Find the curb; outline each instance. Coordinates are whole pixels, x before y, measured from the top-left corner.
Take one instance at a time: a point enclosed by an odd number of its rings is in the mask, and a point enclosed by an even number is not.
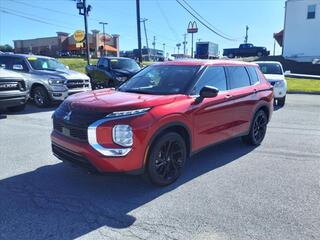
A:
[[[320,92],[311,92],[297,91],[287,91],[287,94],[300,94],[315,95],[320,95]]]

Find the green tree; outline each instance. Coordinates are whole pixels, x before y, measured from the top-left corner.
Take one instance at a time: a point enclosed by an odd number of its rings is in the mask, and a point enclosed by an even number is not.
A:
[[[6,45],[0,45],[0,51],[5,52],[13,52],[13,47],[8,44],[4,44]]]

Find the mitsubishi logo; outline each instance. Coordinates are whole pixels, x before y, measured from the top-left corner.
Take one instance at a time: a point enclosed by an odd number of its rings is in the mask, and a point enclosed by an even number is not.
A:
[[[71,116],[72,112],[71,110],[70,112],[69,112],[65,115],[63,119],[66,121],[70,121]]]

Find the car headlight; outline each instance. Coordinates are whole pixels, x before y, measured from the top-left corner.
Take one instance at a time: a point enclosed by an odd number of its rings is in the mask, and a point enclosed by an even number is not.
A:
[[[63,79],[49,79],[48,81],[50,85],[60,85],[65,83],[65,80]]]
[[[135,110],[123,111],[113,112],[107,115],[106,117],[119,117],[135,115],[139,115],[143,114],[151,109],[149,108],[145,108],[141,109],[137,109]]]
[[[115,125],[113,128],[113,140],[115,143],[120,145],[124,147],[128,147],[132,146],[133,142],[133,135],[132,128],[128,125]]]
[[[279,80],[281,81],[276,81],[274,85],[276,87],[283,87],[285,85],[283,80]]]
[[[116,76],[116,78],[115,76],[116,80],[122,82],[127,80],[129,78],[122,76]]]

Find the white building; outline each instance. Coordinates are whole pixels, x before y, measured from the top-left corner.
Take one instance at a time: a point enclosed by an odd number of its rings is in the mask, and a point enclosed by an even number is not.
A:
[[[282,53],[283,57],[293,60],[304,62],[310,62],[314,60],[320,58],[320,0],[287,0],[285,8],[285,19],[283,37],[283,48]]]

